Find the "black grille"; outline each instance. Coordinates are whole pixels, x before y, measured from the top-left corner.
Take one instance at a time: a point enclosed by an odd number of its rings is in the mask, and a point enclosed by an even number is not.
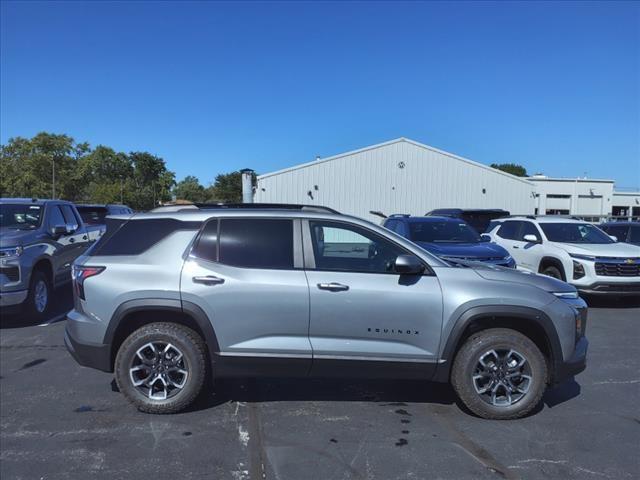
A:
[[[20,277],[19,275],[19,271],[18,267],[0,267],[0,273],[6,276],[10,282],[16,282],[18,281]]]
[[[633,263],[629,263],[595,262],[595,268],[596,274],[599,276],[633,277],[640,276],[640,264],[637,260]]]

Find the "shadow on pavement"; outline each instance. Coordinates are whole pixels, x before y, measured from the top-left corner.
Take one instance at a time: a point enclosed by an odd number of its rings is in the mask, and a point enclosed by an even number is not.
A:
[[[0,312],[0,329],[12,329],[30,327],[46,323],[63,315],[73,308],[73,299],[72,290],[70,285],[66,285],[56,289],[53,293],[53,301],[46,319],[42,320],[35,320],[20,312],[10,312],[4,311]]]
[[[640,308],[640,295],[636,296],[591,296],[585,295],[581,298],[585,300],[589,307],[594,308]]]
[[[405,403],[431,403],[448,405],[456,403],[457,399],[450,385],[415,381],[332,379],[279,378],[269,379],[265,378],[240,380],[226,379],[216,381],[215,388],[208,387],[188,411],[195,411],[211,408],[232,401],[253,403],[287,401],[327,401],[350,402],[377,402],[396,403],[400,406]]]

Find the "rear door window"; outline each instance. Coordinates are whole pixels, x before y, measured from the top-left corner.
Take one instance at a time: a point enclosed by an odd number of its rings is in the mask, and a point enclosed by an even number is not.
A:
[[[237,267],[267,269],[294,269],[293,246],[293,222],[289,219],[224,218],[220,220],[218,261],[223,264]]]

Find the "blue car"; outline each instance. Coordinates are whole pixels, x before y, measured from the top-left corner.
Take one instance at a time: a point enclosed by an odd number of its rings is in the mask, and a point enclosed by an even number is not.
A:
[[[432,216],[414,217],[407,215],[392,215],[383,221],[383,226],[412,241],[431,253],[446,260],[466,260],[477,261],[510,268],[515,268],[516,262],[503,247],[489,241],[488,237],[482,237],[464,221],[458,218]]]

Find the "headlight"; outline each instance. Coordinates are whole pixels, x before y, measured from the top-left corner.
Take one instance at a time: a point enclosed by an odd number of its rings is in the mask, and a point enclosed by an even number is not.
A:
[[[570,257],[578,259],[594,261],[596,260],[596,257],[594,256],[578,254],[575,254],[569,253]]]
[[[578,297],[578,293],[577,291],[574,291],[570,292],[549,292],[559,298],[568,299],[577,299]]]
[[[23,251],[23,247],[19,246],[15,247],[5,248],[0,249],[0,258],[4,259],[7,258],[17,257],[21,255]]]
[[[575,279],[579,279],[585,276],[585,271],[584,267],[581,263],[574,260],[573,261],[573,278]]]

